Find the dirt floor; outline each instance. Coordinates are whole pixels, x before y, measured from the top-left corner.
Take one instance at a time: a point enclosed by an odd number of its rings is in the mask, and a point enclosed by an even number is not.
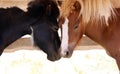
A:
[[[4,52],[0,58],[0,74],[33,74],[119,74],[118,68],[116,63],[115,60],[107,55],[104,49],[91,49],[87,46],[82,46],[85,47],[86,47],[87,50],[75,50],[71,58],[65,59],[67,58],[62,58],[59,60],[55,62],[48,61],[47,58],[46,54],[41,51],[35,49],[30,47],[24,48],[16,48],[20,50],[12,49],[17,51],[8,52]],[[94,48],[91,46],[90,46],[90,47]]]

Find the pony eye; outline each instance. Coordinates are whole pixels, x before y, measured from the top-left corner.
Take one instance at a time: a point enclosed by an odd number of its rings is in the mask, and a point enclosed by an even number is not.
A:
[[[77,23],[74,27],[74,29],[77,29],[79,26]]]
[[[58,31],[58,27],[57,26],[53,26],[52,29],[54,31]]]

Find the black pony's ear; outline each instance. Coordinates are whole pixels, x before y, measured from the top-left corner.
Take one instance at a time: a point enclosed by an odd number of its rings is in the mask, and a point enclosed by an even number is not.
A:
[[[48,5],[46,9],[46,15],[50,16],[52,12],[52,6],[50,5]]]
[[[45,8],[44,10],[45,5],[44,0],[42,3],[42,0],[34,0],[30,2],[29,1],[27,9],[27,13],[33,17],[36,17],[34,18],[39,17],[43,16],[44,13],[45,15]]]

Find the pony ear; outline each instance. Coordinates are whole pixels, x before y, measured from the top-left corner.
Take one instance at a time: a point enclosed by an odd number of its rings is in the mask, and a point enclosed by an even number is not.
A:
[[[46,13],[47,15],[51,15],[52,10],[52,6],[50,5],[48,5],[46,9]]]
[[[75,9],[76,10],[80,10],[81,8],[81,6],[79,2],[77,0],[74,5]]]

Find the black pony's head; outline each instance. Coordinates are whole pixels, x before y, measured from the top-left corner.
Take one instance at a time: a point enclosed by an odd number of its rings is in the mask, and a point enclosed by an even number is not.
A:
[[[61,58],[60,55],[60,43],[61,45],[60,39],[58,33],[58,28],[59,28],[57,20],[59,16],[59,10],[57,5],[55,1],[51,0],[36,0],[34,1],[29,3],[28,12],[33,18],[38,18],[38,19],[35,23],[31,25],[31,27],[33,31],[33,38],[34,44],[46,53],[47,53],[47,58],[52,61],[53,61],[57,60]]]

